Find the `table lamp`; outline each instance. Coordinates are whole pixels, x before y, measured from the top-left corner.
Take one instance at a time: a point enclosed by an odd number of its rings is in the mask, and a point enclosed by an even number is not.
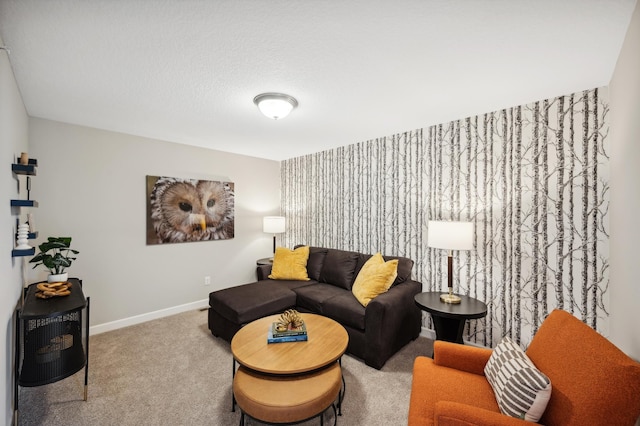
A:
[[[428,221],[428,232],[427,245],[430,247],[448,250],[448,294],[443,294],[439,297],[442,302],[454,304],[458,304],[462,301],[459,296],[453,294],[453,250],[471,250],[473,247],[473,222],[439,221]]]
[[[273,234],[273,253],[275,253],[276,245],[276,234],[285,232],[285,217],[279,216],[267,216],[263,218],[263,232]]]

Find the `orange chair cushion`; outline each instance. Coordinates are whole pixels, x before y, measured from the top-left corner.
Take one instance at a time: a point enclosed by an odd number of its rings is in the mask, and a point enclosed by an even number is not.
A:
[[[432,359],[424,357],[417,357],[414,363],[413,376],[409,412],[409,425],[433,425],[436,403],[438,401],[451,401],[470,405],[488,410],[496,413],[500,413],[492,388],[484,376],[450,368],[437,366]]]

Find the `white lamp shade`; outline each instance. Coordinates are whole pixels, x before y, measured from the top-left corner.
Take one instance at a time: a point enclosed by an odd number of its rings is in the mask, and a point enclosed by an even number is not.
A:
[[[255,97],[254,102],[262,113],[267,117],[276,120],[286,117],[298,104],[295,98],[288,95],[276,93],[265,93]]]
[[[469,250],[473,249],[473,222],[440,221],[428,221],[428,231],[427,245],[430,247],[449,250]]]
[[[263,232],[272,234],[281,233],[285,232],[285,217],[279,216],[268,216],[263,218]]]

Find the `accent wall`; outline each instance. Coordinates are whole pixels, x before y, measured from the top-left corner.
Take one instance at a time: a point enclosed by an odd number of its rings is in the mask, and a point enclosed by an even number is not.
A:
[[[283,243],[289,247],[299,243],[363,252],[405,256],[415,260],[414,277],[423,283],[423,291],[444,291],[446,287],[446,251],[427,247],[428,220],[456,220],[474,222],[474,250],[454,253],[454,291],[484,300],[489,308],[487,318],[468,322],[464,338],[482,345],[494,346],[505,334],[526,345],[548,313],[555,308],[567,310],[600,332],[608,333],[609,297],[609,215],[608,90],[600,88],[571,94],[355,144],[284,161],[281,166],[282,210],[288,221]],[[423,326],[431,328],[430,317],[424,314]]]

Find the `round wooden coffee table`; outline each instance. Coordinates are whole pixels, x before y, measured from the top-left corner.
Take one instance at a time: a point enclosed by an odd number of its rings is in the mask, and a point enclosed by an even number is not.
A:
[[[256,371],[272,374],[292,374],[309,372],[328,365],[337,360],[345,353],[348,342],[348,335],[344,327],[332,319],[320,315],[300,313],[305,322],[308,334],[308,341],[267,344],[267,335],[269,328],[280,316],[275,315],[259,319],[244,326],[236,333],[231,342],[231,350],[235,360],[244,366]]]
[[[279,424],[284,423],[290,424],[307,420],[323,414],[328,408],[333,407],[335,416],[337,414],[334,403],[340,395],[342,384],[341,366],[334,361],[330,366],[307,374],[299,375],[268,375],[251,370],[243,366],[239,367],[234,377],[233,390],[237,403],[241,407],[243,415],[240,422],[244,425],[244,414],[264,422]]]
[[[234,358],[233,363],[234,384],[233,409],[237,400],[243,412],[253,416],[252,412],[262,417],[257,419],[273,423],[296,422],[322,414],[329,407],[326,403],[335,389],[335,371],[339,372],[341,378],[340,359],[347,349],[348,335],[343,326],[329,318],[314,314],[301,313],[307,329],[308,341],[277,343],[267,343],[267,334],[270,327],[280,316],[275,315],[259,319],[246,325],[238,331],[231,341],[231,350]],[[298,398],[274,404],[274,394],[257,397],[261,389],[268,389],[274,386],[287,387],[293,390],[301,386],[311,390]],[[283,420],[282,413],[288,405],[291,409],[292,415]],[[338,404],[340,408],[344,390],[339,387],[338,394]],[[240,377],[236,378],[236,362],[241,363]],[[293,407],[301,403],[305,408],[294,412]],[[321,386],[304,386],[312,381]]]

